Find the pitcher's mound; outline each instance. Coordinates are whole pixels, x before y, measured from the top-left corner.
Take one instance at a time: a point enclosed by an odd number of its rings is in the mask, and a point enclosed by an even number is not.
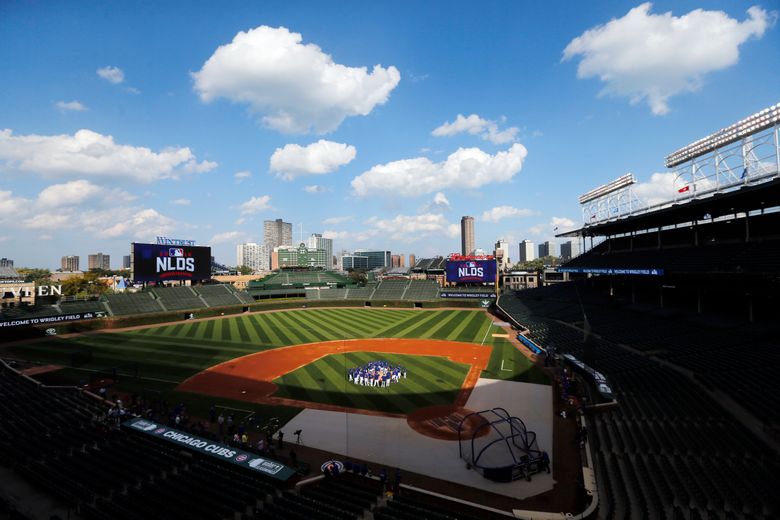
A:
[[[417,409],[407,416],[407,422],[411,428],[421,434],[440,440],[458,440],[458,430],[463,419],[473,411],[465,408],[449,405],[439,405]],[[483,418],[477,415],[473,415],[464,423],[461,435],[463,439],[469,439],[476,433],[477,438],[488,434],[490,428]]]

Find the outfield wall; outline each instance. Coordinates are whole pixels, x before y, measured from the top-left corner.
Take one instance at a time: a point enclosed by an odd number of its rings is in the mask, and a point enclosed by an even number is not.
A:
[[[451,300],[441,301],[437,300],[420,302],[408,301],[370,301],[366,302],[358,300],[309,300],[301,298],[299,299],[260,301],[255,303],[223,307],[215,307],[182,311],[124,316],[113,316],[105,318],[64,323],[53,325],[44,325],[6,329],[0,339],[0,343],[46,336],[46,330],[55,329],[57,335],[111,329],[184,321],[185,314],[193,313],[195,318],[204,318],[242,314],[247,307],[252,312],[292,309],[327,307],[367,307],[379,309],[386,308],[415,308],[415,303],[427,309],[444,308],[481,308],[480,302],[471,300]]]

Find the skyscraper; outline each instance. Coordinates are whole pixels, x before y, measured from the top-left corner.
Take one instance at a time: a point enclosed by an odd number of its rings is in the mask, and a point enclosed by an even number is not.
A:
[[[475,249],[474,217],[469,216],[463,216],[461,220],[461,255],[469,255],[473,253]]]
[[[533,260],[536,258],[534,249],[534,245],[532,241],[528,240],[523,240],[519,245],[519,262],[528,262]]]
[[[14,261],[10,259],[4,258],[0,258],[0,267],[13,267],[14,265]]]
[[[274,247],[285,246],[292,246],[292,224],[285,222],[281,219],[277,219],[272,221],[264,221],[264,244],[267,246],[269,251],[272,251]]]
[[[237,267],[245,266],[255,271],[266,271],[270,270],[270,252],[265,244],[249,243],[246,243],[237,245]]]
[[[504,270],[508,268],[510,263],[509,254],[509,246],[508,242],[502,239],[500,239],[495,243],[494,256],[496,258],[499,270]]]
[[[79,255],[72,255],[70,256],[61,256],[61,270],[67,272],[72,272],[79,271]]]
[[[323,238],[322,234],[314,233],[309,237],[308,246],[311,249],[325,249],[328,258],[325,269],[334,269],[333,258],[333,240],[328,238]]]
[[[414,267],[414,266],[416,262],[416,256],[413,254],[409,254],[409,268]]]
[[[131,255],[125,255],[123,256],[122,267],[124,269],[130,269],[131,265]]]
[[[110,270],[110,255],[104,254],[100,252],[98,254],[92,254],[88,255],[88,269],[91,270],[93,269]]]
[[[560,247],[561,257],[564,260],[568,260],[574,257],[579,255],[579,242],[575,241],[569,241],[562,243]]]
[[[556,244],[549,241],[546,241],[538,246],[539,253],[539,257],[544,257],[548,256],[555,257],[557,256],[556,248]]]

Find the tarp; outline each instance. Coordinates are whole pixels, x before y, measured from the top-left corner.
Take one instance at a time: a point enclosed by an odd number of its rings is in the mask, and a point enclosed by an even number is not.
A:
[[[253,471],[284,482],[288,480],[295,475],[295,470],[276,461],[204,438],[141,418],[134,418],[125,422],[122,426],[132,430],[169,443],[180,448],[185,449]]]

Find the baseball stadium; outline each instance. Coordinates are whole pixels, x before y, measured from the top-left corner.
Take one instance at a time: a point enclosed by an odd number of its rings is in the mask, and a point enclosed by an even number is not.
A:
[[[780,424],[772,388],[780,362],[778,355],[777,295],[780,278],[780,131],[777,105],[667,156],[667,167],[677,172],[678,199],[652,207],[640,203],[630,173],[580,196],[583,225],[558,235],[582,241],[584,253],[557,267],[555,281],[518,291],[502,288],[493,255],[421,259],[403,276],[379,276],[362,285],[337,272],[289,269],[256,279],[243,289],[211,279],[208,248],[133,243],[133,279],[144,283],[143,290],[74,301],[56,296],[1,309],[0,363],[2,483],[34,499],[40,511],[63,518],[106,519],[165,518],[254,519],[562,519],[567,518],[778,519]],[[156,282],[174,280],[185,264],[176,259],[192,259],[191,283],[167,288]],[[150,276],[149,265],[166,266],[171,272]],[[10,288],[18,275],[6,267],[2,273]],[[2,298],[13,299],[25,290],[7,290]]]

